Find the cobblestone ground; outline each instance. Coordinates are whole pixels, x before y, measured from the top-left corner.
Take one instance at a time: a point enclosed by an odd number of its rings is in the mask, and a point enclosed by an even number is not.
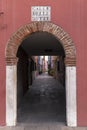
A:
[[[53,123],[57,124],[57,123],[61,124],[65,124],[66,119],[65,118],[65,91],[63,86],[56,80],[52,77],[47,75],[48,74],[43,74],[39,76],[38,76],[35,81],[34,81],[32,86],[26,95],[18,112],[18,124],[19,124],[23,125],[28,123],[28,124],[32,125],[32,124],[36,125],[43,124],[53,124]]]

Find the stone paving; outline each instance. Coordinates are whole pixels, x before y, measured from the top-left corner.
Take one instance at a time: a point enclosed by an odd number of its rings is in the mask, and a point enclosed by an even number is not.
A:
[[[9,127],[0,127],[0,130],[87,130],[87,127],[69,127],[65,126],[61,125],[63,126],[59,125],[55,125],[51,124],[53,125],[47,125],[49,126],[45,125],[32,126],[26,125],[28,126],[23,126]]]
[[[36,80],[34,82],[32,86],[28,92],[25,96],[21,105],[21,106],[18,111],[18,123],[16,127],[0,127],[0,130],[87,130],[87,128],[85,127],[68,127],[66,126],[65,103],[65,91],[63,86],[56,80],[52,77],[47,75],[48,74],[45,74],[38,76]]]
[[[57,123],[61,123],[65,124],[66,120],[65,111],[65,91],[63,86],[56,80],[52,77],[47,75],[48,74],[45,74],[38,76],[36,80],[34,82],[32,86],[26,95],[23,101],[19,110],[18,111],[18,124],[20,124],[20,125],[25,123],[32,124],[40,124],[47,123],[45,124]]]

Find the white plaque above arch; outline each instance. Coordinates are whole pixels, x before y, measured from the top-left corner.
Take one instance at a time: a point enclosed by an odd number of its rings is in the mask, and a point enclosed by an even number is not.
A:
[[[51,21],[51,7],[49,6],[32,6],[31,9],[31,21]]]

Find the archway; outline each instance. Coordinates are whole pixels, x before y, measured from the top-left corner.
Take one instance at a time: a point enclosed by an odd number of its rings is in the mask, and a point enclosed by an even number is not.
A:
[[[72,40],[68,34],[60,27],[52,23],[48,22],[36,22],[29,24],[25,25],[20,28],[12,35],[7,44],[6,51],[6,122],[8,126],[12,126],[16,125],[17,113],[17,99],[16,101],[17,95],[17,62],[18,60],[16,56],[17,52],[18,49],[22,41],[28,36],[34,32],[40,31],[45,32],[47,32],[55,36],[60,42],[64,49],[65,53],[65,57],[66,75],[66,107],[67,125],[70,126],[76,126],[77,124],[77,118],[76,101],[76,52],[75,47]]]

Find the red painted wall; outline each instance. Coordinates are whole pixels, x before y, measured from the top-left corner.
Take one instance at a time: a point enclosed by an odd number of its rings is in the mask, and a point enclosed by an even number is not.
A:
[[[87,68],[87,62],[86,58],[87,54],[87,35],[87,1],[85,0],[22,0],[1,0],[0,7],[0,11],[2,11],[5,13],[1,15],[0,16],[0,62],[1,60],[0,69],[0,114],[0,125],[4,125],[5,123],[5,88],[6,84],[5,68],[5,49],[6,43],[12,34],[14,32],[21,26],[23,25],[31,22],[31,6],[34,5],[38,6],[43,5],[50,5],[52,9],[52,19],[51,17],[52,22],[60,26],[68,33],[69,33],[73,40],[75,44],[77,52],[77,97],[78,105],[77,109],[78,119],[78,125],[81,126],[87,126],[87,101],[86,103],[87,97],[87,78],[86,80],[87,75],[87,71],[86,66]]]

